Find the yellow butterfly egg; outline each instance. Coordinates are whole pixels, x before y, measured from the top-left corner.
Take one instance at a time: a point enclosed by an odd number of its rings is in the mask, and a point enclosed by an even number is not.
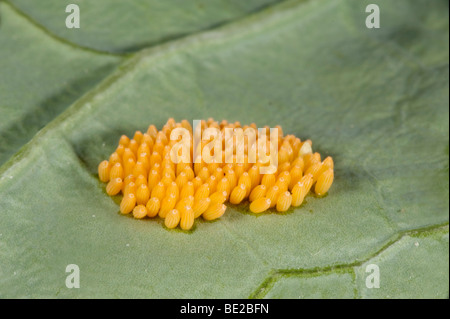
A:
[[[289,161],[289,155],[288,151],[284,148],[280,148],[279,152],[278,153],[278,163],[281,164],[282,164]]]
[[[248,173],[250,177],[251,181],[251,187],[252,189],[256,187],[260,183],[261,179],[261,175],[259,172],[259,168],[257,165],[253,165],[249,170]]]
[[[192,207],[194,204],[194,198],[193,196],[190,196],[183,198],[179,200],[175,206],[175,209],[181,210],[183,207],[188,206]]]
[[[328,169],[334,169],[334,163],[332,157],[328,156],[329,157],[325,158],[323,162],[322,161],[323,167],[324,167]]]
[[[136,131],[134,135],[133,140],[134,140],[138,143],[136,144],[140,144],[142,140],[143,134],[141,131]]]
[[[130,141],[130,139],[125,135],[123,135],[120,137],[119,144],[124,146],[125,148],[129,145]]]
[[[110,169],[109,162],[105,160],[98,165],[98,173],[100,181],[104,182],[108,182],[110,179]]]
[[[164,175],[163,174],[163,168],[161,164],[159,163],[155,163],[152,167],[151,165],[151,170],[153,170],[157,171],[160,176]]]
[[[131,182],[135,183],[136,179],[134,175],[130,174],[128,175],[127,175],[123,181],[123,182],[125,186],[129,184]]]
[[[168,178],[174,181],[176,180],[175,172],[171,167],[167,166],[165,166],[162,173],[163,178]]]
[[[309,155],[304,157],[305,166],[304,168],[305,174],[310,167],[316,164],[321,163],[320,154],[318,153],[314,153],[311,155],[310,153]]]
[[[132,211],[136,205],[136,197],[133,193],[129,193],[129,194],[124,195],[120,205],[120,212],[123,214],[127,214],[131,212],[133,212]]]
[[[161,165],[163,168],[170,167],[176,174],[176,164],[173,162],[170,154],[164,154],[162,157],[162,161]]]
[[[136,183],[132,181],[128,183],[123,187],[123,194],[126,195],[130,193],[136,194],[137,188]]]
[[[175,208],[176,202],[177,202],[174,194],[170,194],[170,195],[164,197],[162,201],[161,200],[161,205],[160,210],[158,214],[161,218],[165,218],[165,217],[169,211]]]
[[[271,204],[271,200],[269,198],[263,197],[257,199],[250,204],[250,211],[254,213],[261,213],[265,211],[270,208]]]
[[[195,175],[193,169],[189,166],[188,166],[184,168],[183,171],[186,175],[188,181],[192,181],[194,179]]]
[[[222,128],[228,125],[228,121],[226,120],[222,120],[219,125],[220,127],[221,128]]]
[[[171,177],[170,175],[166,174],[165,173],[165,177],[164,175],[160,182],[162,182],[166,188],[170,186],[174,181]]]
[[[150,156],[146,154],[152,154],[150,152],[150,148],[147,143],[142,143],[138,148],[137,153],[139,157],[141,154],[145,154],[147,155],[145,156]]]
[[[157,171],[155,170],[151,170],[148,177],[148,186],[151,191],[159,182],[161,178]]]
[[[144,133],[143,136],[142,140],[142,144],[146,143],[149,148],[150,152],[148,152],[150,155],[154,144],[153,138],[147,133]]]
[[[179,197],[179,189],[176,183],[177,182],[171,182],[168,186],[166,190],[166,196],[172,195],[172,193],[177,201],[178,201]]]
[[[198,177],[195,177],[192,181],[192,182],[194,185],[194,190],[197,191],[200,186],[203,185],[203,182],[201,178],[197,176]]]
[[[244,163],[238,163],[235,165],[234,172],[235,172],[238,179],[238,181],[241,176],[245,171],[245,167]]]
[[[334,178],[334,173],[333,169],[330,168],[321,174],[318,178],[317,182],[315,186],[315,193],[320,196],[321,196],[327,193],[333,182]]]
[[[266,198],[270,199],[271,203],[270,206],[271,208],[275,206],[277,202],[278,197],[280,193],[280,190],[278,186],[276,185],[275,185],[268,189],[268,190],[266,194]]]
[[[153,198],[155,197],[159,199],[159,201],[162,201],[165,196],[166,189],[165,185],[161,182],[160,182],[152,189],[151,193],[151,197]]]
[[[298,181],[302,178],[303,174],[302,168],[300,165],[296,165],[292,167],[290,171],[290,175],[291,179],[289,185],[289,190],[293,190],[292,189]]]
[[[215,204],[210,204],[210,205],[202,215],[203,218],[208,221],[214,220],[220,218],[225,212],[227,207],[226,206],[226,205],[219,203],[213,203]]]
[[[304,166],[304,170],[305,172],[308,167],[309,169],[310,163],[310,162],[314,160],[314,156],[313,153],[308,153],[303,156]]]
[[[106,187],[106,191],[108,195],[112,196],[116,195],[121,191],[123,184],[123,183],[122,179],[118,177],[119,178],[117,178],[110,180]]]
[[[154,126],[153,124],[149,126],[147,130],[147,134],[151,136],[153,140],[155,140],[158,132],[155,126],[155,124]]]
[[[175,127],[176,121],[175,123],[174,117],[173,119],[172,117],[168,119],[166,123],[166,125],[170,128],[171,128]]]
[[[161,164],[162,162],[162,158],[159,152],[154,151],[151,153],[150,160],[150,167],[153,167],[156,163]]]
[[[302,157],[299,157],[295,159],[294,160],[291,164],[291,168],[292,167],[298,166],[301,167],[303,173],[304,167],[304,161]]]
[[[224,173],[227,174],[227,172],[231,171],[235,171],[233,169],[233,165],[230,163],[228,163],[224,165],[222,169],[223,169]]]
[[[238,185],[245,185],[246,193],[244,197],[248,197],[249,193],[250,194],[252,187],[251,179],[248,173],[249,172],[243,172],[238,181]]]
[[[152,218],[159,214],[160,207],[160,201],[157,197],[154,197],[150,198],[146,205],[147,211],[147,216]]]
[[[202,180],[205,183],[210,176],[209,171],[207,167],[203,167],[200,171],[198,175]]]
[[[134,166],[132,174],[136,176],[142,175],[146,176],[148,173],[143,163],[138,161],[139,162],[136,162],[135,166]]]
[[[201,159],[201,156],[199,156],[195,159],[194,164],[194,172],[196,176],[198,176],[201,170],[204,166],[203,167],[203,163]]]
[[[193,182],[189,181],[181,188],[180,197],[181,199],[189,196],[193,196],[195,192],[194,186]]]
[[[291,205],[292,201],[292,196],[290,192],[288,191],[286,191],[282,193],[278,196],[276,207],[277,211],[282,212],[288,210]]]
[[[145,176],[144,175],[140,175],[136,178],[135,183],[137,187],[139,187],[143,184],[147,185],[147,180]]]
[[[211,202],[210,198],[208,197],[204,198],[203,198],[197,201],[194,201],[193,209],[194,213],[194,218],[197,218],[203,214],[209,206]]]
[[[230,190],[234,188],[237,184],[238,180],[238,178],[233,169],[229,170],[225,173],[225,177],[228,179]]]
[[[119,156],[121,160],[122,158],[124,153],[125,147],[124,145],[119,144],[115,151],[115,154],[116,152]]]
[[[108,162],[109,162],[111,166],[113,166],[117,163],[118,163],[122,164],[122,160],[120,156],[119,157],[118,153],[114,152],[110,155]]]
[[[285,184],[286,182],[289,186],[289,184],[291,180],[291,176],[289,171],[281,171],[277,178],[277,180],[281,180],[279,179],[284,178]]]
[[[193,227],[194,221],[194,212],[191,206],[184,206],[180,211],[181,216],[180,221],[180,228],[184,230],[189,230]]]
[[[238,204],[242,202],[246,196],[247,192],[247,188],[245,184],[243,183],[241,183],[232,190],[230,197],[230,202],[233,204]]]
[[[264,174],[262,178],[261,185],[263,185],[268,189],[275,185],[276,179],[276,178],[275,174]]]
[[[186,173],[184,173],[183,171],[177,176],[175,181],[179,189],[182,189],[184,185],[188,182],[188,177],[187,179]]]
[[[305,174],[300,181],[303,183],[305,188],[307,194],[309,192],[311,188],[314,183],[313,176],[310,174]]]
[[[136,140],[132,139],[129,144],[128,147],[133,153],[135,156],[137,153],[137,149],[138,151],[139,144]]]
[[[316,162],[321,162],[321,157],[320,153],[316,152],[313,154],[313,156]]]
[[[217,187],[217,181],[214,175],[211,175],[206,181],[205,183],[208,184],[211,193],[215,192]]]
[[[117,179],[115,178],[119,178],[123,179],[124,177],[124,171],[122,165],[119,163],[117,163],[113,165],[110,170],[110,180]]]
[[[124,176],[127,176],[133,173],[134,167],[136,163],[135,162],[133,158],[129,157],[124,163]]]
[[[288,155],[288,161],[291,162],[294,158],[295,155],[292,148],[291,144],[287,141],[286,141],[282,143],[282,147],[287,151]]]
[[[279,177],[281,178],[278,178],[276,183],[275,184],[279,189],[279,193],[280,193],[284,192],[288,190],[288,184],[284,177]]]
[[[156,151],[156,153],[164,155],[163,152],[164,154],[164,150],[165,144],[160,140],[162,139],[157,139],[153,147],[154,154]]]
[[[214,170],[216,171],[213,171],[212,175],[214,175],[216,180],[219,181],[221,181],[225,176],[225,174],[222,168],[220,167],[218,167]]]
[[[164,144],[168,145],[166,144],[170,143],[170,136],[172,129],[170,127],[164,126],[161,132],[164,134],[168,142]]]
[[[193,130],[191,125],[190,125],[189,121],[188,121],[184,119],[184,120],[181,121],[181,123],[182,127],[186,129],[191,132],[192,135],[192,130]]]
[[[291,143],[294,154],[298,154],[299,151],[301,146],[301,140],[299,138],[295,138],[293,142]]]
[[[303,202],[305,197],[307,194],[306,190],[303,183],[301,182],[297,182],[299,183],[295,184],[292,190],[292,206],[296,207],[300,206]]]
[[[188,163],[180,162],[178,163],[176,163],[176,172],[177,176],[187,167],[189,167],[189,164]]]
[[[176,209],[174,209],[167,213],[167,214],[164,221],[165,226],[170,229],[176,228],[180,222],[181,217],[180,212]]]
[[[278,176],[275,185],[279,186],[279,187],[281,190],[283,192],[287,190],[291,179],[290,173],[287,171],[283,171],[285,172],[281,172]]]
[[[290,171],[291,165],[291,163],[290,162],[286,162],[282,164],[278,167],[278,172],[283,173],[281,172]]]
[[[149,171],[150,167],[149,156],[144,152],[145,153],[140,153],[138,156],[138,162],[141,162],[143,165],[146,171]]]
[[[125,148],[124,153],[122,159],[122,161],[123,163],[127,162],[129,158],[132,158],[134,162],[136,161],[136,157],[135,155],[130,148]]]
[[[312,152],[312,145],[308,142],[310,140],[303,142],[299,150],[298,156],[300,157],[304,157],[305,155],[313,153]]]
[[[228,193],[229,195],[230,191],[230,188],[228,178],[224,177],[222,179],[221,178],[217,184],[216,191],[222,192],[224,191]]]
[[[136,193],[136,200],[138,205],[144,205],[148,202],[150,195],[150,191],[147,185],[148,184],[142,184],[137,188]]]
[[[214,160],[208,165],[208,170],[210,175],[214,175],[215,171],[216,173],[217,168],[219,168],[219,163]]]
[[[264,186],[266,185],[259,185],[255,187],[250,194],[249,198],[250,202],[252,202],[260,198],[265,197],[267,190],[268,189]]]
[[[162,131],[158,132],[155,140],[156,140],[157,143],[159,139],[163,145],[167,145],[168,143],[168,139],[166,135],[167,134],[165,134]]]
[[[311,174],[313,178],[314,181],[316,181],[320,172],[322,168],[322,163],[320,162],[318,162],[312,165],[306,170],[305,174]]]
[[[132,214],[133,212],[133,217],[137,219],[141,219],[147,216],[148,211],[147,210],[146,206],[142,205],[138,205],[133,209]]]
[[[220,203],[224,203],[227,199],[228,195],[226,191],[222,191],[224,192],[215,192],[211,194],[212,195],[208,197],[210,198],[212,204]]]

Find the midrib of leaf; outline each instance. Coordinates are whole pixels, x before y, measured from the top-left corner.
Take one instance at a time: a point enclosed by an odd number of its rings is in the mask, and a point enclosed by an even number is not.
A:
[[[107,55],[119,57],[123,57],[130,56],[130,53],[121,53],[105,51],[98,50],[88,47],[77,44],[70,41],[62,37],[60,37],[53,33],[28,15],[16,7],[14,4],[7,0],[0,0],[0,2],[4,2],[6,4],[20,16],[25,19],[30,23],[36,28],[40,30],[48,36],[59,42],[69,46],[73,48],[80,49],[89,52],[102,55]]]
[[[53,131],[57,130],[86,109],[91,107],[91,103],[101,94],[108,91],[117,83],[124,80],[133,73],[144,60],[151,59],[156,66],[159,58],[163,58],[184,50],[192,49],[200,45],[208,45],[219,44],[223,41],[231,41],[257,33],[263,32],[280,23],[288,23],[293,19],[298,19],[298,11],[307,3],[318,6],[315,2],[308,0],[287,0],[279,4],[270,7],[260,12],[255,13],[228,24],[168,42],[152,47],[143,49],[135,53],[126,55],[123,61],[112,74],[107,77],[95,87],[86,93],[59,115],[42,128],[35,136],[7,161],[0,168],[0,183],[5,181],[4,175],[19,162],[24,160],[33,147],[39,146],[39,141]],[[330,1],[325,6],[321,4],[320,9],[313,15],[306,16],[308,12],[303,12],[299,14],[306,19],[310,19],[320,15],[322,11],[329,10],[338,4]],[[65,42],[63,43],[76,47],[77,45]],[[7,0],[0,0],[11,6]],[[62,39],[54,37],[59,41]],[[99,54],[105,53],[95,52]]]
[[[300,275],[317,276],[335,273],[348,273],[355,277],[354,267],[361,266],[372,259],[380,255],[406,236],[410,236],[413,237],[425,234],[440,233],[448,233],[448,221],[446,223],[402,231],[396,234],[383,246],[374,253],[364,258],[348,264],[331,265],[331,266],[313,268],[309,269],[274,269],[266,278],[260,286],[256,288],[254,292],[249,297],[249,299],[262,299],[270,290],[273,287],[277,280],[285,276],[292,275]]]
[[[36,27],[40,29],[48,35],[56,40],[76,48],[82,49],[93,53],[106,54],[114,56],[125,57],[132,55],[136,52],[147,49],[151,47],[162,45],[166,43],[175,41],[186,37],[195,34],[207,32],[211,30],[217,29],[247,18],[252,15],[258,14],[274,7],[277,7],[287,2],[292,2],[292,0],[282,0],[281,2],[274,4],[265,4],[256,9],[245,16],[216,23],[216,24],[207,28],[203,28],[196,32],[170,36],[166,36],[159,40],[147,42],[131,52],[121,52],[110,50],[100,50],[75,43],[63,37],[59,36],[53,32],[24,12],[8,0],[0,0],[0,2],[5,2],[18,14],[26,19]],[[298,2],[306,2],[311,0],[301,0]]]

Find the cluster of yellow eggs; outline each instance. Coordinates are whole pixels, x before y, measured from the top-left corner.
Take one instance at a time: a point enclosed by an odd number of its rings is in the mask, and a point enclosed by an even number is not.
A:
[[[299,207],[311,189],[318,195],[325,195],[334,180],[334,165],[331,156],[322,161],[319,153],[312,151],[312,144],[310,140],[302,141],[293,135],[284,136],[281,127],[277,125],[277,168],[274,173],[260,174],[260,168],[269,165],[257,156],[254,162],[249,160],[248,151],[258,140],[259,134],[254,141],[245,140],[245,153],[242,161],[237,160],[235,148],[230,161],[215,161],[208,163],[201,161],[174,163],[171,157],[171,149],[180,139],[170,140],[171,133],[174,128],[185,128],[193,139],[193,130],[187,119],[177,123],[171,117],[159,132],[153,124],[149,126],[146,132],[136,131],[132,139],[124,135],[120,138],[118,146],[108,159],[101,162],[98,167],[99,180],[107,182],[106,191],[111,196],[122,193],[123,197],[120,206],[121,213],[126,214],[132,213],[135,218],[154,217],[158,216],[164,219],[165,226],[172,229],[178,226],[185,231],[191,229],[195,219],[201,216],[206,220],[213,220],[222,216],[227,208],[225,202],[238,204],[248,199],[250,212],[260,213],[273,208],[282,213],[292,206]],[[216,128],[222,132],[227,128],[257,129],[255,124],[241,126],[240,122],[230,123],[226,121],[219,122],[210,119],[201,122],[201,130]],[[270,128],[264,127],[264,133],[270,136]],[[195,153],[191,144],[190,153],[192,159]],[[200,147],[204,148],[206,143],[201,142]]]

